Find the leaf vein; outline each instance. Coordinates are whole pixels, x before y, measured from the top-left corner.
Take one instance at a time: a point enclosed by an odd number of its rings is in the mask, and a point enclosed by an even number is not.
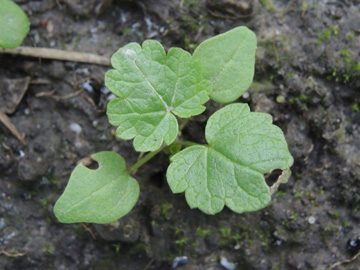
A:
[[[133,60],[132,59],[128,57],[129,56],[125,54],[125,55],[129,61],[131,61],[134,65],[135,67],[142,76],[143,77],[145,81],[148,85],[158,97],[162,102],[165,107],[166,111],[169,112],[171,111],[170,108],[164,100],[162,96],[158,93],[154,87],[150,82],[138,65],[137,66],[136,60],[137,59]]]
[[[217,75],[213,81],[214,85],[216,83],[218,79],[224,71],[228,66],[230,62],[233,58],[234,56],[238,51],[239,50],[244,46],[245,42],[246,39],[249,33],[250,32],[247,32],[243,40],[242,39],[242,43],[241,43],[236,51],[235,49],[231,56],[229,60],[230,61],[227,61],[220,71],[218,75]]]

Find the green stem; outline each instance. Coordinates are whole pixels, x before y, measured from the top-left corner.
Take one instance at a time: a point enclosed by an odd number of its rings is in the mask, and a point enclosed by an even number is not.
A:
[[[182,131],[189,122],[190,120],[190,118],[185,118],[187,119],[183,119],[179,127],[179,130]]]
[[[200,145],[200,144],[189,141],[179,141],[181,140],[177,141],[178,143],[184,146],[188,146],[187,147],[189,146]]]
[[[163,150],[164,146],[155,151],[151,152],[150,152],[144,156],[144,157],[139,160],[128,169],[129,174],[131,174],[147,162],[153,157],[161,151]]]

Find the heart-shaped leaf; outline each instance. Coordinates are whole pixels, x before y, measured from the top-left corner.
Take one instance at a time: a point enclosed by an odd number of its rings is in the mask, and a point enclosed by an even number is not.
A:
[[[107,72],[105,78],[105,84],[118,98],[113,99],[108,105],[107,114],[111,125],[118,126],[116,134],[119,138],[127,140],[134,138],[134,147],[139,152],[154,151],[160,148],[164,141],[168,146],[174,141],[178,133],[178,123],[174,115],[185,118],[202,113],[206,109],[202,104],[209,100],[209,95],[212,89],[210,81],[202,80],[203,71],[201,63],[193,60],[189,53],[179,48],[171,48],[167,54],[159,42],[152,40],[147,40],[141,46],[136,43],[131,43],[121,49],[113,55],[111,61],[114,69]]]
[[[233,29],[227,32],[211,38],[201,43],[196,49],[193,56],[195,60],[199,60],[204,65],[204,78],[213,82],[213,91],[210,96],[214,101],[225,103],[232,102],[241,96],[248,88],[252,82],[254,74],[256,43],[257,43],[255,34],[247,28],[242,26]]]
[[[63,223],[89,222],[96,223],[108,223],[116,220],[127,214],[134,206],[138,199],[139,193],[139,186],[136,180],[130,176],[126,170],[126,165],[124,159],[118,154],[113,152],[105,151],[91,155],[92,159],[99,163],[99,168],[95,170],[89,169],[81,164],[77,165],[73,171],[65,191],[56,203],[54,207],[54,212],[59,221]]]
[[[167,180],[171,189],[175,193],[185,192],[186,200],[191,208],[198,208],[205,213],[212,214],[220,212],[225,205],[235,212],[239,213],[259,210],[267,205],[271,200],[270,190],[265,181],[263,174],[278,168],[283,170],[292,167],[293,159],[288,149],[283,133],[280,128],[272,124],[272,117],[266,113],[251,112],[247,104],[231,104],[214,113],[209,119],[206,128],[206,139],[209,145],[199,145],[189,147],[173,156],[167,172]]]
[[[10,0],[0,0],[0,47],[7,48],[12,48],[16,47],[20,45],[27,34],[30,26],[29,21],[26,15],[22,9],[16,4]]]

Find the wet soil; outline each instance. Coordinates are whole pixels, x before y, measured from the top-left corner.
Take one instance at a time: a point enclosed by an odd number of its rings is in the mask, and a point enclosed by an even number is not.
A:
[[[109,125],[105,113],[107,102],[112,99],[104,85],[104,74],[108,68],[96,65],[28,58],[19,56],[0,55],[0,76],[2,81],[10,82],[30,77],[30,84],[19,105],[8,116],[20,133],[25,135],[26,145],[18,141],[4,125],[0,126],[0,269],[170,269],[174,266],[179,269],[234,269],[280,269],[360,269],[360,258],[351,260],[360,250],[360,35],[360,1],[340,0],[336,1],[234,0],[130,0],[126,1],[112,0],[52,0],[36,1],[21,0],[17,1],[30,17],[31,30],[23,45],[38,47],[46,47],[105,55],[110,55],[129,42],[141,42],[149,37],[161,41],[167,49],[176,46],[192,51],[201,41],[237,26],[244,25],[252,29],[258,37],[255,83],[238,101],[249,103],[253,110],[270,113],[284,132],[295,161],[289,183],[281,186],[270,205],[261,211],[239,215],[227,210],[214,216],[208,216],[187,206],[184,196],[172,194],[166,182],[165,173],[169,163],[167,154],[161,154],[142,167],[135,175],[141,186],[140,199],[132,212],[121,220],[105,225],[81,224],[68,225],[59,223],[52,212],[54,203],[60,196],[77,161],[98,151],[111,150],[119,153],[132,165],[138,157],[130,142],[116,140],[113,127]],[[202,143],[204,127],[207,119],[220,105],[209,101],[205,114],[193,118],[182,132],[187,139]],[[181,263],[172,265],[176,257]]]

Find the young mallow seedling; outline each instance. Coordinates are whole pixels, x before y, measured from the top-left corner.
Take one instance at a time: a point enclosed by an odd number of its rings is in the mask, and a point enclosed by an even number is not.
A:
[[[131,167],[127,167],[123,158],[117,153],[105,151],[92,155],[92,159],[99,163],[99,168],[95,170],[90,169],[81,164],[77,165],[63,194],[55,205],[54,211],[59,221],[65,223],[82,222],[107,223],[118,219],[127,214],[136,204],[139,194],[139,184],[130,174],[162,150],[173,152],[167,172],[167,182],[174,193],[185,193],[186,200],[191,208],[198,208],[206,214],[216,214],[226,206],[236,213],[240,213],[259,210],[268,205],[271,199],[271,192],[263,175],[279,168],[288,173],[293,161],[283,134],[280,128],[272,124],[272,117],[267,113],[251,112],[247,104],[235,103],[227,105],[213,114],[208,120],[205,131],[206,145],[180,141],[178,137],[179,131],[178,118],[188,118],[202,113],[205,109],[204,104],[211,98],[215,101],[225,103],[233,102],[247,90],[253,80],[256,44],[255,34],[246,27],[238,27],[227,32],[206,40],[197,47],[193,55],[179,48],[171,48],[167,53],[159,42],[152,40],[145,41],[142,45],[131,43],[122,48],[112,56],[111,62],[114,68],[106,73],[105,84],[117,97],[109,102],[107,112],[110,123],[117,127],[116,136],[125,140],[132,140],[136,151],[149,153]],[[186,148],[180,151],[179,144]]]

